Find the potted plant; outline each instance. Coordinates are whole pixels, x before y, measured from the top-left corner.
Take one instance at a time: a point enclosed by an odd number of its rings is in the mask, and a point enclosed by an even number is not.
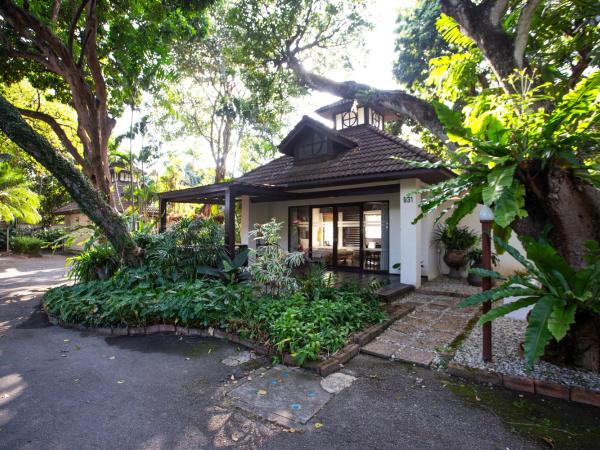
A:
[[[481,248],[475,248],[468,252],[467,257],[466,257],[469,268],[483,268],[482,259],[482,252]],[[468,284],[475,286],[482,286],[482,278],[478,275],[474,274],[469,271],[467,276]],[[496,254],[492,253],[491,257],[492,267],[497,264],[499,260]]]
[[[445,249],[443,260],[450,269],[449,276],[453,278],[461,278],[463,269],[467,263],[467,255],[469,251],[479,240],[479,236],[468,227],[462,227],[458,226],[453,228],[444,225],[437,228],[434,234],[434,242],[443,245]]]

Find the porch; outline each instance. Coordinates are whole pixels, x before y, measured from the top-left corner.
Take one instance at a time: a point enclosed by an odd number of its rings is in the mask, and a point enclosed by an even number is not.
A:
[[[430,277],[436,277],[436,265],[432,260],[433,256],[422,240],[429,242],[429,228],[425,222],[413,224],[411,220],[419,214],[417,195],[413,193],[422,186],[419,179],[382,180],[378,183],[345,186],[332,184],[317,189],[267,185],[235,181],[160,193],[160,232],[165,231],[167,223],[167,209],[169,204],[182,203],[219,205],[223,207],[225,243],[228,254],[235,254],[236,247],[245,246],[253,247],[255,243],[249,241],[248,234],[254,223],[264,223],[272,219],[284,223],[280,244],[286,251],[303,250],[313,259],[322,261],[334,270],[341,269],[355,270],[351,275],[340,271],[342,277],[351,277],[366,283],[371,279],[379,278],[420,287],[423,266]],[[304,236],[299,236],[298,225],[302,218],[293,216],[300,210],[306,213]],[[381,237],[374,235],[373,218],[380,219]],[[238,211],[240,238],[236,243],[236,202],[240,206]]]

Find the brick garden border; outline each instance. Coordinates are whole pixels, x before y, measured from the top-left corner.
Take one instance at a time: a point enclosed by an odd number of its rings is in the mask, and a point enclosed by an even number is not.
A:
[[[466,366],[454,362],[450,362],[447,369],[450,374],[458,377],[501,386],[514,391],[534,394],[591,405],[593,406],[600,407],[600,392],[590,390],[575,386],[570,386],[546,380],[538,380],[531,378],[514,376]]]
[[[82,325],[66,323],[52,316],[48,315],[50,322],[64,328],[95,333],[106,336],[129,336],[150,335],[160,333],[174,333],[179,335],[190,336],[211,337],[226,340],[254,350],[258,354],[266,356],[281,356],[276,352],[254,341],[242,338],[237,334],[226,332],[217,328],[193,328],[164,324],[158,324],[141,327],[122,327],[100,328],[86,327]],[[298,366],[290,353],[283,353],[282,362],[287,365],[301,367],[314,371],[322,376],[326,376],[341,369],[346,363],[359,353],[360,348],[380,334],[396,320],[413,311],[414,307],[403,305],[388,305],[386,309],[389,318],[383,322],[372,326],[360,332],[350,336],[348,343],[329,358],[323,361],[310,361]]]

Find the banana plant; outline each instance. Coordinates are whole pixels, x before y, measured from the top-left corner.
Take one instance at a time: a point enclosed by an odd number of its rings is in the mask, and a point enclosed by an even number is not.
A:
[[[519,309],[533,305],[528,320],[524,343],[524,352],[527,363],[530,369],[543,353],[547,344],[554,338],[558,343],[564,338],[575,320],[576,313],[579,309],[600,313],[600,243],[590,240],[586,244],[586,267],[581,269],[572,268],[556,251],[552,246],[543,240],[537,241],[527,237],[521,240],[526,251],[526,257],[497,236],[494,238],[496,245],[509,253],[527,270],[504,278],[498,272],[475,268],[469,270],[476,275],[502,280],[501,284],[491,289],[466,298],[460,306],[465,307],[479,304],[488,301],[496,301],[511,297],[518,297],[516,301],[495,307],[481,317],[479,321],[480,325]]]

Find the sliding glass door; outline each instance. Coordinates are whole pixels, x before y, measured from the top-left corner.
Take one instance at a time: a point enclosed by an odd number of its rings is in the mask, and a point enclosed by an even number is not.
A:
[[[389,267],[388,202],[365,202],[367,203],[318,206],[307,206],[291,207],[289,211],[289,251],[305,251],[312,260],[334,268],[345,268],[370,271],[387,271]]]
[[[336,267],[349,267],[360,268],[361,232],[360,219],[361,221],[361,210],[360,206],[338,206],[336,216],[337,220],[336,259]]]

